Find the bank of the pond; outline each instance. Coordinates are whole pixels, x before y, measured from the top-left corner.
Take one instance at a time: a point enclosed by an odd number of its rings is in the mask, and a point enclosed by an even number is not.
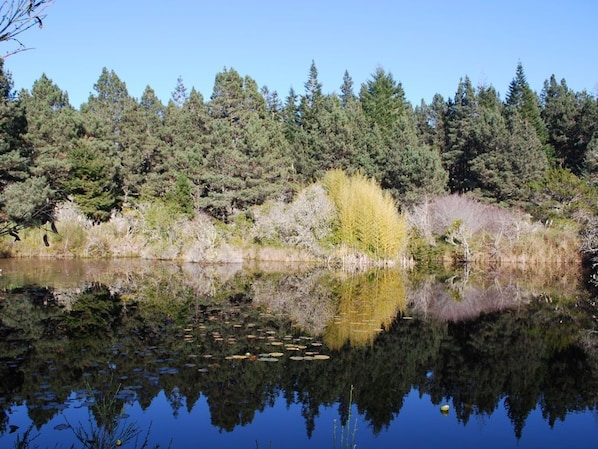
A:
[[[0,240],[0,254],[5,257],[36,257],[60,259],[77,258],[132,258],[202,263],[243,263],[256,260],[296,263],[305,263],[336,267],[407,266],[432,263],[452,264],[471,263],[485,266],[510,265],[529,267],[553,264],[581,267],[582,258],[580,233],[575,223],[545,224],[533,221],[527,215],[479,203],[474,200],[455,196],[440,197],[393,218],[397,223],[404,222],[405,233],[399,237],[403,243],[397,246],[387,228],[373,221],[364,229],[339,224],[339,219],[330,209],[323,211],[326,200],[324,192],[317,186],[290,204],[267,204],[248,213],[241,213],[225,224],[200,213],[192,217],[173,214],[155,204],[143,205],[116,214],[106,223],[91,223],[70,202],[58,209],[54,226],[25,229],[20,232],[18,241],[7,235]],[[383,251],[394,248],[390,253]]]

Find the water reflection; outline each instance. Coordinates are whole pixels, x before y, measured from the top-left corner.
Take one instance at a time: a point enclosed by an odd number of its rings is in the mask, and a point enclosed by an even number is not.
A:
[[[322,408],[338,404],[339,426],[347,426],[352,404],[377,435],[398,417],[411,390],[430,396],[434,405],[449,402],[459,424],[467,425],[472,416],[490,417],[504,404],[516,437],[522,436],[529,413],[539,407],[549,427],[573,412],[594,412],[598,403],[598,356],[596,350],[596,313],[594,301],[570,282],[558,289],[545,281],[495,273],[437,273],[430,275],[381,269],[361,274],[336,273],[326,270],[244,270],[239,267],[202,267],[197,265],[109,263],[67,268],[68,278],[60,280],[58,275],[64,263],[47,264],[40,280],[13,261],[2,267],[0,311],[0,443],[12,432],[25,438],[26,428],[13,429],[11,419],[15,407],[25,407],[35,429],[40,429],[43,442],[44,426],[67,409],[89,408],[89,417],[64,423],[74,443],[81,439],[114,442],[131,434],[141,439],[147,430],[129,426],[122,416],[134,404],[147,411],[157,396],[164,394],[175,417],[183,411],[190,413],[201,397],[206,400],[212,426],[228,433],[248,424],[282,397],[288,406],[299,403],[307,437],[312,436]]]

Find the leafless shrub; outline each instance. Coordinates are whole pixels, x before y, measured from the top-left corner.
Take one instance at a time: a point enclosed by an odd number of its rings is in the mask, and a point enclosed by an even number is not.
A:
[[[336,211],[332,203],[321,185],[314,184],[301,191],[292,203],[276,202],[271,202],[254,210],[255,224],[252,232],[254,240],[277,243],[306,249],[316,254],[322,254],[322,246],[321,241],[330,234]]]
[[[79,224],[83,227],[87,229],[91,228],[93,225],[92,221],[85,217],[85,216],[80,210],[78,206],[73,202],[65,202],[58,205],[55,212],[56,220],[58,222],[75,222]]]
[[[530,228],[531,224],[528,216],[517,211],[505,209],[495,205],[485,204],[469,196],[453,194],[451,195],[439,196],[414,206],[408,212],[408,222],[410,226],[417,229],[421,236],[432,242],[435,235],[446,235],[458,223],[469,236],[478,235],[482,233],[499,235],[516,234]]]
[[[414,206],[408,212],[408,222],[412,230],[429,245],[435,245],[439,238],[455,248],[451,257],[457,257],[466,262],[515,262],[527,265],[547,262],[568,263],[579,260],[579,242],[575,230],[564,227],[556,229],[538,222],[533,222],[530,216],[520,211],[487,204],[466,195],[449,195],[436,197]]]

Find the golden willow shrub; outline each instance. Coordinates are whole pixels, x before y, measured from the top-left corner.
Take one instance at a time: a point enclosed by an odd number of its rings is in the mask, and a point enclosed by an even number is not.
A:
[[[323,183],[338,211],[340,243],[378,259],[394,259],[399,257],[404,250],[407,240],[407,224],[405,218],[399,213],[391,196],[388,192],[384,192],[374,179],[368,179],[360,174],[348,176],[341,170],[331,170],[325,175]]]

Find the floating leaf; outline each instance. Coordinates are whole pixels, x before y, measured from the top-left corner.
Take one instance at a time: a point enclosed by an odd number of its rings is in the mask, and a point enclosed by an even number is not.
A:
[[[59,424],[55,426],[54,425],[54,430],[65,430],[70,428],[71,427],[67,424]]]

